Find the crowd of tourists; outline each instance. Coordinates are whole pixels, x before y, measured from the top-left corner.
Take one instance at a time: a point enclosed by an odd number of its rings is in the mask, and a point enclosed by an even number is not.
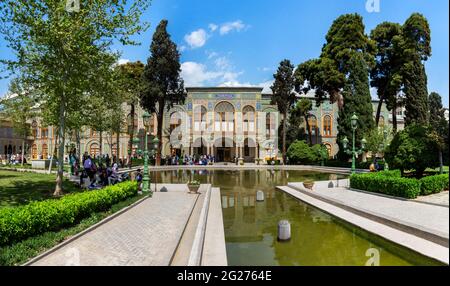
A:
[[[116,159],[108,156],[110,155],[92,156],[85,152],[80,161],[77,155],[76,150],[72,150],[69,154],[70,173],[72,175],[80,177],[80,185],[81,187],[85,186],[90,189],[99,189],[106,186],[116,184],[127,179],[128,174],[119,175],[119,163],[121,168],[123,168],[125,163],[121,160],[116,161]]]
[[[174,155],[170,156],[168,154],[165,159],[165,165],[210,165],[216,162],[216,160],[215,156],[211,155],[196,155],[192,156],[188,155]]]
[[[9,154],[5,155],[0,155],[0,163],[10,165],[15,165],[22,164],[22,155],[20,154]],[[23,158],[23,163],[26,164],[27,162],[26,158],[24,156]]]

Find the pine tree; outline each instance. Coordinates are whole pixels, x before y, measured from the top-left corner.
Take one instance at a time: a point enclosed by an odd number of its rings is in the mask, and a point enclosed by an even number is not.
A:
[[[144,82],[144,87],[141,96],[141,104],[143,108],[151,113],[156,113],[157,121],[157,136],[159,140],[156,156],[156,163],[160,166],[161,160],[163,122],[165,110],[168,110],[176,104],[183,103],[185,99],[186,95],[184,91],[184,83],[180,75],[181,72],[180,57],[176,44],[172,41],[167,31],[168,20],[162,20],[158,26],[154,34],[150,49],[151,55],[148,59],[147,64],[145,67],[143,76]]]

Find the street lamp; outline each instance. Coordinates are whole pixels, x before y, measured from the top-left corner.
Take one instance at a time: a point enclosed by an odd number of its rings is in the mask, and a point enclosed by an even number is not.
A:
[[[156,154],[157,150],[159,146],[159,140],[157,136],[156,135],[152,141],[152,146],[153,154],[157,155]],[[157,190],[157,179],[156,174],[157,174],[155,171],[155,178],[154,182],[155,186],[155,193]],[[155,158],[156,160],[156,155]]]
[[[144,159],[144,165],[143,186],[143,192],[147,193],[148,192],[150,191],[150,183],[148,165],[148,132],[147,130],[150,124],[151,115],[147,112],[146,111],[143,115],[143,120],[145,128],[145,138]]]
[[[364,152],[365,146],[365,144],[368,142],[364,139],[362,139],[361,144],[361,149],[357,150],[356,151],[355,144],[355,132],[357,128],[358,118],[356,114],[355,112],[351,118],[352,136],[353,141],[352,144],[352,148],[351,152],[348,148],[349,141],[346,136],[342,141],[344,149],[344,150],[347,154],[352,155],[352,174],[355,174],[356,170],[356,156],[361,154]]]

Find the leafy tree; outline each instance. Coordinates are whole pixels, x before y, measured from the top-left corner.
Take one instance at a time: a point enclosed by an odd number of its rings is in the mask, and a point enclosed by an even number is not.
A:
[[[401,78],[400,71],[402,62],[400,56],[401,52],[398,43],[401,39],[402,28],[400,24],[388,22],[383,22],[371,31],[370,38],[377,43],[377,52],[375,57],[376,63],[370,72],[371,82],[371,86],[376,88],[379,100],[376,116],[376,127],[379,123],[382,105],[386,102],[388,110],[392,110],[394,116],[396,114],[397,108],[397,95],[401,86]],[[395,119],[394,126],[394,132],[396,132],[396,116],[392,117]]]
[[[414,13],[407,19],[402,28],[402,41],[400,45],[402,52],[403,63],[402,74],[404,88],[403,89],[406,97],[405,102],[406,113],[405,124],[407,125],[415,123],[420,124],[428,124],[428,101],[427,78],[423,62],[427,60],[431,55],[431,31],[427,19],[422,15],[418,13]]]
[[[430,118],[429,122],[431,127],[438,137],[439,145],[439,157],[440,173],[443,174],[443,153],[446,147],[448,150],[449,125],[448,121],[445,118],[445,109],[443,108],[441,96],[437,92],[432,92],[429,96],[429,118]]]
[[[298,101],[293,109],[290,114],[291,119],[292,118],[296,118],[298,117],[302,118],[306,125],[306,129],[308,134],[309,145],[312,146],[312,133],[310,132],[310,128],[309,124],[308,117],[312,108],[312,101],[308,99],[304,98],[302,98],[302,99]],[[298,122],[292,122],[294,126],[292,127],[296,129],[296,130],[300,129],[297,127],[301,124],[295,125],[294,124]],[[299,139],[301,138],[296,138]]]
[[[339,110],[338,125],[338,142],[342,142],[345,137],[352,138],[352,133],[351,118],[355,113],[358,117],[357,128],[355,134],[356,145],[359,145],[364,136],[374,128],[373,110],[369,88],[368,75],[368,69],[361,55],[356,54],[350,61],[350,73],[343,91],[344,104],[342,109]],[[340,145],[339,157],[343,158],[348,158],[347,154],[343,152],[343,146]]]
[[[167,31],[168,20],[162,20],[158,26],[154,34],[150,49],[151,53],[144,70],[143,78],[144,82],[144,87],[141,96],[141,103],[142,107],[151,113],[155,113],[157,120],[157,136],[159,140],[156,156],[156,164],[161,165],[161,159],[163,122],[165,110],[169,110],[176,104],[183,103],[185,99],[186,95],[184,91],[184,83],[180,75],[181,72],[180,57],[176,44],[172,41]]]
[[[384,154],[387,147],[390,143],[392,139],[392,132],[389,128],[385,126],[384,128],[381,127],[375,128],[371,130],[366,134],[365,138],[367,142],[365,146],[366,146],[367,151],[372,153],[373,160],[375,163],[376,155],[379,154]]]
[[[320,162],[322,166],[324,166],[324,162],[329,159],[329,155],[328,150],[326,146],[322,144],[315,144],[315,145],[311,147],[312,152],[314,153],[316,158],[316,162]]]
[[[294,67],[289,60],[285,59],[280,64],[276,74],[274,74],[275,81],[271,88],[273,92],[271,100],[272,104],[277,105],[279,111],[282,115],[283,124],[282,131],[282,145],[283,163],[286,164],[286,136],[287,124],[288,112],[295,102],[296,98],[294,91]]]
[[[129,37],[147,28],[139,23],[140,16],[148,5],[149,0],[123,1],[109,0],[81,1],[81,7],[79,11],[70,12],[66,10],[66,1],[54,0],[5,0],[0,2],[0,31],[3,35],[8,45],[16,55],[16,59],[3,61],[11,72],[18,73],[25,80],[29,89],[41,91],[42,95],[41,101],[45,102],[44,117],[58,123],[58,172],[54,196],[62,195],[63,166],[65,138],[65,131],[71,127],[66,125],[68,119],[72,113],[80,109],[79,103],[99,86],[97,80],[116,60],[118,55],[111,52],[110,48],[115,40],[125,44],[136,44]]]
[[[287,153],[287,157],[289,158],[289,162],[292,164],[311,164],[317,162],[317,155],[312,149],[306,142],[307,141],[301,141],[297,140],[289,146]]]
[[[422,177],[426,168],[435,168],[439,166],[436,156],[439,146],[439,142],[431,128],[423,125],[412,124],[396,134],[386,151],[385,157],[391,168],[400,169],[403,175],[405,170],[415,170],[415,173],[418,178]]]
[[[121,93],[126,102],[130,105],[130,120],[134,126],[136,111],[136,104],[138,103],[143,86],[143,82],[144,64],[139,61],[124,64],[119,66],[119,70],[121,77]],[[130,169],[132,166],[131,155],[131,151],[133,148],[133,142],[134,134],[136,131],[134,127],[129,129],[129,141],[128,145],[129,151],[128,163]]]

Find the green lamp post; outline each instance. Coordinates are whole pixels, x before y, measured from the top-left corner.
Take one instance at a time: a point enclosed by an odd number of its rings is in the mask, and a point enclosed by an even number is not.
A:
[[[344,150],[347,154],[352,155],[352,167],[351,171],[354,175],[356,171],[356,156],[357,156],[363,153],[365,149],[365,144],[368,142],[364,139],[362,139],[361,144],[361,149],[357,150],[356,151],[355,144],[355,132],[357,128],[358,118],[355,112],[351,118],[352,136],[353,141],[352,142],[352,150],[349,150],[348,147],[349,141],[347,137],[344,138],[342,143],[343,143]]]
[[[152,152],[155,156],[155,160],[156,158],[156,154],[159,144],[159,140],[157,136],[155,136],[152,141]],[[155,173],[155,177],[154,181],[155,187],[155,193],[157,190],[157,182],[156,171]],[[155,163],[156,165],[156,160]]]
[[[151,115],[147,112],[146,111],[143,115],[143,120],[145,128],[144,158],[144,164],[143,185],[143,192],[148,193],[150,192],[150,182],[148,164],[148,130],[147,130],[150,124]],[[151,192],[150,195],[151,197]]]

